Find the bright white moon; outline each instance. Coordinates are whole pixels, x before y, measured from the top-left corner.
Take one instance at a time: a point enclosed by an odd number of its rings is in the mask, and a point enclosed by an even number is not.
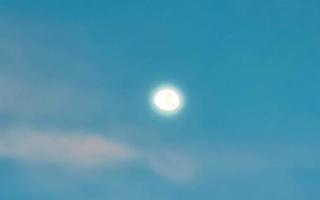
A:
[[[172,89],[162,89],[156,93],[154,97],[154,102],[156,106],[160,109],[164,111],[171,112],[176,111],[181,105],[181,98],[177,92]]]

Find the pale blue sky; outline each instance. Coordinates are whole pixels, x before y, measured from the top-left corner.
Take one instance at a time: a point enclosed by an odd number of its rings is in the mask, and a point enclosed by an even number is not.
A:
[[[275,0],[260,2],[251,0],[217,1],[202,0],[160,1],[72,1],[0,0],[0,199],[11,200],[39,199],[54,200],[162,200],[193,199],[246,200],[318,200],[320,196],[320,49],[320,2],[313,0]],[[150,93],[160,85],[169,83],[180,88],[186,100],[186,104],[182,111],[175,116],[165,117],[153,111],[149,104]]]

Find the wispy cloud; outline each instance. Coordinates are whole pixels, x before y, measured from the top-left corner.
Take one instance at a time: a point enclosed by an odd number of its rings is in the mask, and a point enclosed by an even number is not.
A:
[[[98,136],[82,135],[58,135],[43,133],[30,133],[32,134],[16,135],[10,135],[1,138],[0,145],[0,155],[22,160],[38,162],[43,162],[75,165],[88,166],[106,164],[123,161],[128,161],[132,159],[136,156],[136,152],[132,149],[126,146]]]
[[[173,181],[179,182],[183,182],[192,180],[195,178],[196,172],[196,166],[197,168],[196,161],[188,154],[183,154],[175,152],[162,152],[162,156],[153,156],[149,157],[148,162],[148,164],[158,175],[166,177]]]
[[[87,132],[53,131],[21,128],[8,131],[2,131],[0,138],[0,157],[14,159],[23,162],[59,166],[63,168],[67,167],[86,168],[117,168],[119,165],[122,169],[133,165],[134,164],[150,170],[155,174],[174,182],[189,182],[202,175],[206,174],[212,176],[230,176],[257,173],[270,170],[281,170],[302,169],[319,167],[319,159],[315,159],[318,152],[319,148],[313,145],[308,146],[277,144],[264,144],[259,147],[247,145],[245,148],[234,145],[220,144],[215,144],[212,148],[205,151],[182,151],[159,145],[151,149],[142,145],[133,145],[110,137],[106,137],[102,134]]]
[[[138,163],[148,168],[156,174],[172,181],[179,182],[185,182],[193,179],[195,171],[194,164],[188,155],[178,154],[173,151],[167,150],[165,154],[161,153],[148,153],[148,151],[144,151],[139,148],[108,138],[102,136],[98,134],[88,133],[64,132],[56,132],[32,130],[18,129],[5,134],[0,137],[0,157],[5,157],[18,160],[24,162],[31,162],[37,164],[54,164],[55,166],[84,168],[93,167],[104,167],[109,166],[113,167],[120,166],[129,166],[130,163]]]

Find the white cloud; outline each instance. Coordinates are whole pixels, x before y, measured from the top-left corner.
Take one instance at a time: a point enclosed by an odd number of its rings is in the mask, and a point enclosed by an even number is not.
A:
[[[0,155],[27,161],[40,162],[44,162],[62,164],[86,166],[93,166],[109,164],[111,163],[129,161],[134,158],[137,154],[133,149],[127,146],[99,136],[87,134],[73,134],[67,133],[61,134],[38,132],[33,132],[26,134],[10,134],[1,137],[0,146]]]
[[[129,166],[130,163],[140,163],[139,165],[145,166],[156,174],[171,181],[178,182],[186,182],[194,178],[195,171],[194,164],[188,155],[178,154],[173,151],[167,150],[165,152],[155,153],[149,152],[118,141],[95,134],[89,133],[61,132],[42,131],[22,129],[16,129],[4,134],[0,137],[0,157],[5,157],[18,160],[24,162],[39,164],[51,164],[62,167],[75,167],[79,168],[84,167],[104,167],[109,166],[113,167],[120,166]]]

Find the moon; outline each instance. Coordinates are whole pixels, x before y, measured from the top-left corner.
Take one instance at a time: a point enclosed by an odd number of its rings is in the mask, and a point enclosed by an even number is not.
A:
[[[173,112],[178,110],[181,106],[181,97],[178,92],[173,89],[169,88],[163,88],[155,93],[154,99],[153,101],[157,108],[163,111],[168,112]]]

